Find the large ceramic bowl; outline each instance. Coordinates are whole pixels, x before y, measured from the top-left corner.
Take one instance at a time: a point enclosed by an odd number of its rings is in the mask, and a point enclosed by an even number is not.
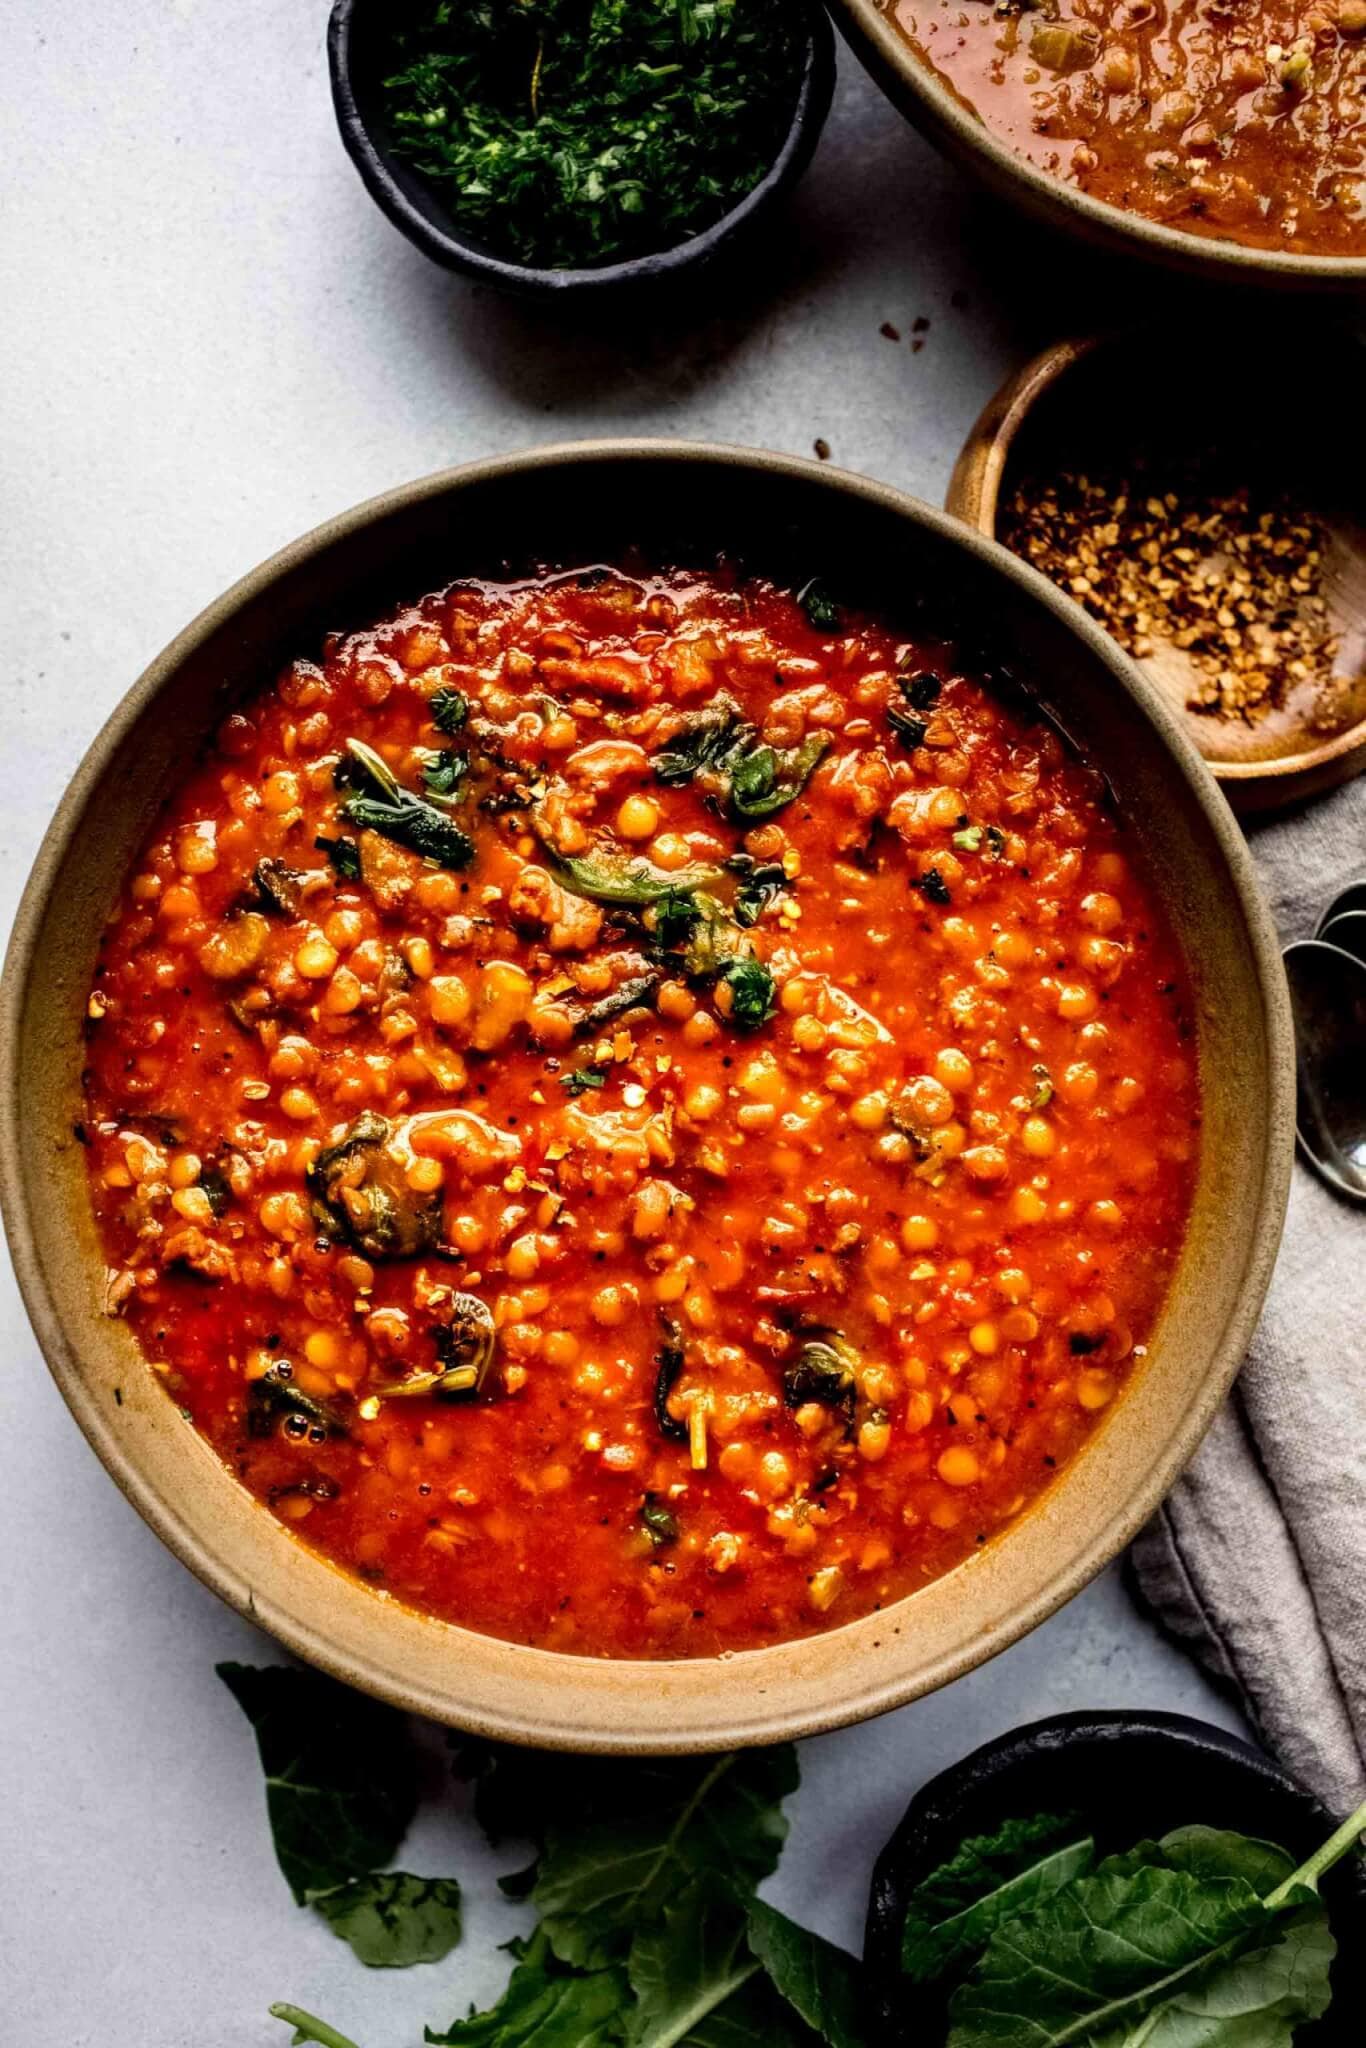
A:
[[[94,1449],[152,1527],[208,1585],[298,1653],[348,1681],[437,1720],[530,1743],[598,1751],[692,1751],[805,1734],[872,1715],[947,1682],[1006,1646],[1079,1589],[1138,1530],[1196,1446],[1234,1374],[1257,1317],[1281,1232],[1293,1143],[1293,1064],[1287,998],[1273,931],[1242,838],[1203,765],[1156,693],[1069,601],[998,546],[889,488],[801,460],[726,448],[616,442],[528,452],[422,480],[346,513],[278,554],[214,603],[150,666],[93,743],[52,823],[21,905],[1,986],[0,1193],[20,1284],[49,1366]],[[817,571],[850,600],[960,633],[969,652],[1037,685],[1059,724],[1104,768],[1162,891],[1192,974],[1205,1115],[1192,1222],[1147,1362],[1092,1441],[1039,1504],[981,1553],[900,1605],[813,1638],[711,1660],[599,1661],[518,1646],[424,1617],[342,1573],[301,1544],[238,1484],[154,1380],[123,1323],[101,1313],[103,1270],[77,1137],[85,1003],[98,942],[120,878],[163,801],[227,710],[328,629],[355,624],[455,576],[607,560],[634,543],[663,561],[741,554],[749,567],[799,585]]]
[[[877,0],[831,0],[837,26],[888,97],[933,142],[1001,197],[1041,220],[1121,256],[1141,256],[1170,268],[1222,284],[1349,292],[1366,288],[1366,257],[1316,256],[1246,246],[1169,227],[1092,197],[1028,162],[993,131],[912,48]]]

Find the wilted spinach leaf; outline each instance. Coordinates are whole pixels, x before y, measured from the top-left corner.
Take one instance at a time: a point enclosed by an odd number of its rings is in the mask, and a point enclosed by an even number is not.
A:
[[[393,1858],[412,1817],[417,1799],[416,1760],[404,1716],[311,1670],[223,1663],[216,1670],[254,1726],[266,1782],[267,1806],[277,1859],[296,1900],[302,1904],[364,1875]]]
[[[362,871],[359,847],[355,840],[345,835],[332,838],[319,834],[314,842],[316,848],[326,853],[337,877],[344,880],[360,880]]]
[[[339,767],[338,776],[353,789],[341,806],[343,816],[354,826],[375,831],[402,845],[420,857],[454,870],[466,867],[474,857],[474,842],[432,803],[401,787],[383,759],[365,743],[353,738],[347,741],[347,755]]]
[[[836,632],[842,629],[843,616],[840,608],[819,578],[811,578],[798,594],[797,601],[811,626],[819,631]]]
[[[556,864],[557,877],[570,892],[593,901],[611,905],[636,906],[651,904],[715,884],[721,871],[698,863],[669,873],[641,858],[626,859],[609,853],[560,859]]]

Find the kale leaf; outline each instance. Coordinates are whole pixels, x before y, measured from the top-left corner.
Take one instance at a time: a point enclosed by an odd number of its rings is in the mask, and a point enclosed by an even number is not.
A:
[[[347,1941],[360,1961],[370,1967],[405,1967],[442,1960],[459,1941],[461,1932],[460,1887],[454,1879],[422,1878],[403,1872],[372,1872],[312,1901],[335,1934]]]
[[[278,1862],[296,1900],[303,1904],[369,1873],[394,1855],[412,1818],[417,1798],[416,1760],[407,1724],[401,1714],[314,1671],[279,1666],[256,1668],[229,1662],[216,1670],[253,1725],[266,1778],[267,1808]]]
[[[1064,1816],[1044,1814],[1027,1819],[1008,1819],[994,1834],[967,1838],[950,1861],[926,1877],[910,1895],[902,1942],[902,1967],[914,1983],[936,1982],[975,1959],[996,1927],[1029,1908],[1089,1869],[1094,1859],[1092,1841]]]

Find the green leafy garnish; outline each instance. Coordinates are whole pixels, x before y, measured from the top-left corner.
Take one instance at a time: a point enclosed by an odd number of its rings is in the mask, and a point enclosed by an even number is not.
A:
[[[1030,1105],[1033,1110],[1042,1110],[1052,1101],[1054,1094],[1054,1087],[1048,1067],[1042,1063],[1035,1063],[1031,1070],[1035,1085]]]
[[[360,880],[362,871],[359,847],[355,840],[347,836],[329,837],[320,835],[315,838],[315,848],[326,853],[337,877],[344,880]]]
[[[347,756],[338,769],[338,776],[353,789],[341,806],[342,815],[353,825],[376,832],[404,846],[422,858],[451,869],[465,868],[474,857],[474,842],[431,802],[400,786],[383,759],[363,741],[352,738],[347,740]]]
[[[983,828],[979,825],[972,825],[955,832],[952,837],[952,843],[955,849],[965,852],[976,853],[980,849],[983,836]]]
[[[646,1493],[640,1511],[640,1521],[653,1546],[657,1549],[671,1545],[679,1541],[680,1529],[676,1516],[652,1493]]]
[[[818,631],[839,632],[843,624],[843,613],[820,578],[813,578],[798,592],[797,601],[810,625]]]
[[[750,928],[757,923],[765,910],[790,886],[788,875],[779,863],[759,864],[746,855],[735,855],[726,864],[741,877],[731,907],[735,922],[743,928]]]
[[[760,1028],[776,1012],[775,986],[772,974],[762,962],[749,958],[738,958],[728,962],[719,972],[718,981],[729,987],[732,999],[728,1018],[738,1029],[753,1030]]]
[[[852,1407],[856,1393],[856,1373],[860,1361],[857,1349],[836,1330],[824,1329],[807,1334],[782,1374],[785,1405],[795,1408],[812,1401],[829,1407],[843,1406]]]
[[[801,2018],[833,2048],[862,2048],[861,2002],[856,1963],[842,1949],[798,1925],[764,1902],[753,1898],[747,1906],[749,1946],[776,1989]]]
[[[929,671],[922,670],[898,679],[901,692],[912,709],[921,711],[931,709],[937,704],[943,687],[941,679]]]
[[[629,858],[606,853],[557,859],[556,873],[563,886],[581,897],[607,905],[642,906],[712,886],[720,879],[720,870],[699,863],[671,872],[660,869],[643,858]]]
[[[415,1756],[406,1722],[397,1712],[310,1670],[223,1663],[216,1670],[253,1725],[266,1779],[267,1807],[277,1860],[297,1902],[304,1905],[371,1872],[395,1855],[415,1810],[417,1793]]]
[[[583,1066],[560,1076],[560,1084],[573,1098],[590,1090],[601,1090],[605,1085],[608,1077],[606,1068],[595,1066]]]
[[[742,754],[730,764],[730,806],[737,818],[746,822],[770,817],[790,804],[802,793],[810,776],[832,742],[829,733],[819,732],[808,735],[796,748],[779,749],[763,744]]]
[[[994,1928],[1031,1907],[1089,1869],[1094,1859],[1094,1843],[1064,1816],[1045,1814],[1026,1819],[1006,1821],[993,1835],[966,1838],[953,1858],[923,1881],[911,1894],[903,1933],[902,1967],[914,1983],[930,1983],[958,1973],[981,1952]]]
[[[1043,2048],[1120,2048],[1127,2043],[1168,2048],[1290,2048],[1298,2022],[1319,2017],[1330,2001],[1329,1967],[1336,1947],[1315,1887],[1323,1873],[1352,1848],[1366,1827],[1366,1805],[1297,1870],[1283,1850],[1235,1834],[1194,1826],[1111,1858],[994,1930],[980,1962],[952,1997],[947,2048],[1014,2048],[1025,2041]]]
[[[722,693],[701,711],[688,714],[675,734],[652,759],[656,778],[667,786],[680,786],[701,775],[712,775],[722,787],[731,813],[739,822],[748,823],[774,815],[797,798],[830,745],[832,736],[823,732],[812,733],[798,745],[779,749],[762,742],[757,727],[743,720],[735,701]]]
[[[372,1872],[312,1901],[337,1936],[346,1940],[360,1961],[370,1967],[403,1967],[439,1961],[458,1943],[461,1931],[460,1890],[455,1880],[422,1878],[401,1872]]]
[[[252,873],[256,906],[268,914],[293,917],[299,914],[303,897],[303,886],[309,879],[308,871],[296,869],[278,858],[266,857],[259,861]],[[322,871],[314,871],[315,876]]]
[[[559,1965],[543,1932],[539,1930],[529,1943],[510,1943],[517,1960],[503,1997],[491,2010],[454,2021],[446,2031],[424,2030],[424,2041],[440,2048],[618,2048],[624,2039],[624,2023],[630,2000],[625,1975],[618,1967],[585,1973]]]
[[[710,1758],[618,1764],[607,1804],[559,1815],[550,1823],[531,1896],[557,1957],[582,1969],[600,1969],[624,1955],[641,1924],[658,1918],[688,1881],[711,1874],[750,1891],[774,1868],[787,1830],[780,1803],[795,1787],[797,1775],[793,1750],[783,1747]]]
[[[706,770],[717,767],[728,751],[734,734],[744,723],[738,704],[728,695],[720,694],[705,708],[684,715],[676,732],[653,757],[652,764],[657,781],[669,787],[682,786]]]
[[[453,736],[465,727],[469,710],[468,701],[461,691],[448,687],[443,687],[435,691],[428,703],[428,713],[432,723],[439,731],[448,736]]]
[[[517,262],[555,268],[593,267],[684,242],[729,212],[768,171],[790,122],[802,45],[795,20],[754,0],[679,0],[661,7],[646,0],[598,0],[586,10],[566,0],[482,0],[457,8],[428,0],[422,9],[404,9],[390,45],[383,101],[392,144],[437,190],[463,229]]]
[[[468,756],[456,749],[443,749],[426,754],[421,771],[424,794],[436,801],[448,805],[458,798],[468,767]]]
[[[688,945],[704,915],[703,909],[694,896],[683,892],[670,891],[659,898],[646,921],[658,945],[666,951],[679,950]]]

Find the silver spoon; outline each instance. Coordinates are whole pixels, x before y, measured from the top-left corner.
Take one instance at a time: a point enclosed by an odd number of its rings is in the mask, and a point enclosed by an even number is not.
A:
[[[1359,877],[1344,885],[1331,899],[1320,916],[1314,934],[1315,939],[1323,937],[1327,925],[1340,916],[1349,913],[1366,912],[1366,876]]]
[[[1366,964],[1341,948],[1315,939],[1294,943],[1283,951],[1295,1027],[1297,1078],[1297,1136],[1306,1160],[1323,1181],[1350,1199],[1366,1206]]]
[[[1322,920],[1315,936],[1321,942],[1350,954],[1366,965],[1366,908],[1338,912]]]

